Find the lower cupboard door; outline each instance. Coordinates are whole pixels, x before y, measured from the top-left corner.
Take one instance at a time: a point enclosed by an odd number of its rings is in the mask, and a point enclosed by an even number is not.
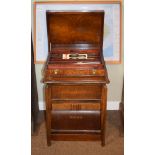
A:
[[[89,132],[87,131],[94,132],[92,131],[97,132],[97,131],[99,132],[101,124],[100,121],[100,111],[67,111],[63,111],[59,110],[61,111],[52,111],[52,125],[51,123],[52,128],[52,132],[86,132],[84,131]]]

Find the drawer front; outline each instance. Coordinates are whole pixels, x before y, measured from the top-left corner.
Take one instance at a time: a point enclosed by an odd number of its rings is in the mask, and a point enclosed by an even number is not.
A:
[[[54,131],[58,130],[62,131],[69,130],[79,131],[77,130],[100,130],[100,111],[52,111],[52,128]]]
[[[69,77],[63,76],[64,77],[60,76],[62,77],[56,76],[48,76],[48,75],[44,77],[44,81],[61,81],[68,82],[66,81],[71,82],[78,82],[76,81],[86,82],[86,81],[91,83],[92,82],[98,82],[102,83],[107,80],[105,78],[104,76],[85,76],[81,77],[83,76],[79,77],[75,77],[69,76],[71,77],[67,76]]]
[[[64,70],[64,74],[67,75],[104,75],[104,71],[102,70],[97,70],[93,69],[95,70]]]
[[[52,103],[52,110],[100,110],[100,103]]]
[[[60,69],[53,69],[51,70],[50,71],[50,76],[61,76],[59,75],[64,76],[62,75],[67,76],[78,76],[87,75],[91,75],[104,76],[105,73],[104,70],[100,69],[96,69],[86,70],[81,70],[73,69],[75,70],[71,69],[72,70],[68,69],[64,70]]]
[[[101,97],[101,85],[55,85],[51,86],[52,91],[51,92],[52,99],[100,99]]]

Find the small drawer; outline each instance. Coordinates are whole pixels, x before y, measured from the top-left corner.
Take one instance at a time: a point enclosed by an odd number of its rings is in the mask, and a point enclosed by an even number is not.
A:
[[[87,75],[98,75],[103,76],[104,74],[104,70],[95,69],[89,70],[79,70],[75,69],[77,70],[65,70],[63,71],[64,75],[73,76]]]
[[[54,69],[50,70],[50,76],[59,76],[59,75],[63,76],[61,75],[66,76],[78,76],[85,75],[90,76],[94,75],[95,77],[95,75],[100,76],[104,76],[105,73],[104,70],[100,69],[96,69],[88,70],[87,69],[85,70],[71,69]]]
[[[70,130],[78,131],[81,130],[100,130],[100,111],[71,111],[73,110],[67,111],[67,110],[65,111],[52,111],[52,129],[56,131],[57,130],[63,130],[61,131]]]

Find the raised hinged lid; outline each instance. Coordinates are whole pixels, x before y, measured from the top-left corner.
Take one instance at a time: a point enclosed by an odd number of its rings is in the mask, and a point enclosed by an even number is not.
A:
[[[104,19],[104,11],[97,11],[73,12],[51,12],[47,11],[46,13],[47,17],[47,24],[48,40],[48,44],[49,50],[50,52],[52,48],[80,48],[88,49],[86,48],[94,48],[99,47],[97,48],[102,48],[103,40],[103,31],[104,23],[103,25]]]

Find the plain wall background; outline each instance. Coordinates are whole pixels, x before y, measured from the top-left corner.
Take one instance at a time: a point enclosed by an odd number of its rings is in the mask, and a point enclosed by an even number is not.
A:
[[[108,84],[108,102],[114,102],[119,103],[117,102],[121,101],[122,89],[123,84],[124,66],[123,64],[124,60],[123,58],[124,52],[122,47],[122,51],[121,60],[122,60],[121,64],[107,64],[108,76],[109,76],[110,84]],[[38,91],[39,103],[43,103],[44,99],[43,94],[43,83],[41,83],[42,77],[41,70],[42,72],[43,64],[36,64],[35,66],[36,70],[37,86]],[[32,15],[31,13],[32,18],[30,19],[32,19],[31,24],[32,22],[32,37],[33,35],[33,4],[34,0],[32,2]],[[54,1],[52,0],[42,0],[43,1]],[[37,0],[37,1],[41,1],[41,0]],[[122,8],[123,10],[123,6],[122,4]],[[122,39],[123,41],[123,37],[122,35]],[[63,1],[65,0],[60,0]],[[103,1],[105,0],[101,0]],[[122,26],[123,28],[123,25]]]

